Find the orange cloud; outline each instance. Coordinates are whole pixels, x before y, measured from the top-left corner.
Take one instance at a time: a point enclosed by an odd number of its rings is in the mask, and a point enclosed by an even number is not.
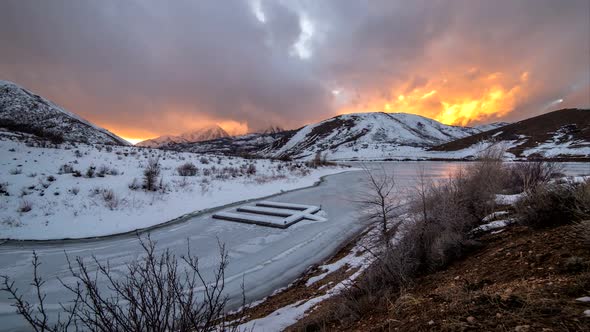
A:
[[[422,115],[450,125],[470,125],[494,120],[502,117],[514,110],[519,101],[526,97],[530,72],[522,72],[510,74],[499,72],[486,73],[476,68],[471,68],[464,72],[441,74],[439,78],[435,78],[418,87],[413,87],[411,81],[399,83],[389,89],[389,94],[366,93],[351,101],[342,105],[338,110],[339,114],[376,111],[391,112],[401,112]]]
[[[206,114],[197,114],[190,112],[186,107],[171,106],[158,114],[153,120],[153,124],[149,126],[150,130],[141,129],[136,127],[130,127],[117,122],[94,120],[90,117],[89,120],[93,121],[103,127],[132,143],[136,143],[144,140],[164,135],[176,135],[208,126],[217,125],[223,129],[231,135],[241,135],[250,131],[247,123],[232,120],[218,119]]]

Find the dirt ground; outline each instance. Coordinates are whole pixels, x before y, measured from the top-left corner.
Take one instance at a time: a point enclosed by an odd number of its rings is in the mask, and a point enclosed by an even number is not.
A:
[[[446,269],[417,279],[413,286],[403,291],[400,296],[392,296],[384,301],[387,305],[371,308],[362,319],[350,322],[331,321],[329,313],[335,306],[336,297],[323,302],[304,318],[288,330],[295,331],[311,331],[315,330],[338,331],[590,331],[590,317],[584,316],[584,311],[590,309],[590,303],[584,303],[575,299],[590,295],[590,250],[581,239],[573,236],[572,226],[563,226],[544,230],[532,230],[526,227],[511,227],[498,234],[482,236],[483,245],[478,251],[452,264]]]

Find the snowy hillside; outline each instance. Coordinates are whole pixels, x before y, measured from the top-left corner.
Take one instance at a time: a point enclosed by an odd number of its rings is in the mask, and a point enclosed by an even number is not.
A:
[[[413,150],[420,151],[426,148],[481,132],[478,129],[445,125],[431,119],[416,115],[401,113],[358,113],[338,116],[318,123],[306,126],[300,129],[290,138],[274,144],[265,150],[263,154],[274,157],[285,157],[307,159],[311,158],[318,152],[326,154],[328,159],[337,160],[388,158],[393,153],[397,156],[400,149],[411,153],[406,157],[412,157]]]
[[[507,122],[494,122],[492,123],[475,126],[473,127],[481,132],[484,132],[502,127],[511,124]]]
[[[49,239],[90,237],[130,231],[162,223],[192,212],[311,185],[324,175],[339,172],[341,168],[310,169],[302,163],[265,160],[247,160],[236,157],[215,156],[135,147],[65,143],[57,148],[43,148],[46,144],[31,137],[26,143],[9,133],[4,133],[0,138],[0,152],[3,157],[0,163],[0,238],[25,239]],[[161,170],[152,191],[144,189],[144,171],[150,161],[158,160]],[[178,168],[188,163],[195,165],[186,167],[184,172]]]
[[[296,131],[283,131],[275,133],[255,133],[238,136],[220,138],[218,139],[193,143],[184,143],[168,144],[165,148],[181,151],[185,151],[197,153],[210,153],[240,156],[248,156],[269,157],[262,152],[270,148],[291,137]]]
[[[167,147],[170,145],[178,143],[189,143],[213,140],[220,138],[229,137],[229,134],[219,126],[215,125],[202,128],[175,136],[173,135],[166,135],[136,143],[137,146],[157,148],[163,147]]]
[[[98,127],[76,115],[65,110],[45,99],[13,83],[0,80],[0,126],[12,131],[29,133],[55,141],[73,141],[94,144],[130,145],[125,140],[102,128]]]
[[[495,129],[434,147],[431,152],[436,155],[445,155],[457,157],[466,157],[473,156],[473,151],[480,150],[482,146],[493,144],[502,145],[513,158],[524,159],[547,158],[564,158],[571,159],[590,158],[590,110],[580,109],[563,109],[524,120]]]

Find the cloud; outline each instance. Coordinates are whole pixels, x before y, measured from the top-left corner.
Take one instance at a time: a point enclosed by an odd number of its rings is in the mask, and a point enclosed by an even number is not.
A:
[[[565,99],[561,106],[590,106],[590,16],[590,2],[584,0],[559,2],[549,0],[501,1],[414,1],[410,4],[398,1],[372,1],[367,5],[352,1],[339,1],[332,7],[323,4],[316,7],[310,0],[308,10],[317,21],[325,19],[324,30],[331,37],[315,52],[324,77],[329,77],[337,89],[349,92],[351,102],[341,108],[343,112],[387,109],[423,114],[449,123],[466,124],[501,119],[515,120],[548,111],[544,105],[558,98]],[[434,90],[438,92],[427,100],[418,98]]]
[[[66,107],[100,123],[142,128],[155,133],[161,130],[180,131],[187,129],[183,123],[161,123],[159,118],[165,113],[184,114],[189,118],[245,122],[253,129],[284,121],[293,126],[313,119],[318,110],[329,111],[329,93],[302,63],[288,54],[291,46],[297,39],[300,27],[297,14],[278,4],[265,7],[268,23],[260,24],[246,1],[203,2],[176,1],[172,4],[140,1],[110,1],[90,2],[68,1],[3,1],[0,17],[0,39],[11,42],[0,44],[0,71],[3,79],[13,80],[52,98]]]
[[[501,119],[514,120],[548,111],[552,101],[564,99],[558,106],[590,106],[590,43],[588,39],[590,3],[586,0],[557,1],[537,0],[478,2],[465,0],[433,1],[301,1],[262,0],[194,1],[180,0],[169,3],[145,1],[4,0],[0,7],[0,79],[12,80],[46,96],[70,110],[126,136],[147,137],[167,133],[179,133],[200,125],[217,123],[236,132],[261,129],[270,125],[293,128],[343,112],[385,110],[414,112],[449,122],[466,124]]]

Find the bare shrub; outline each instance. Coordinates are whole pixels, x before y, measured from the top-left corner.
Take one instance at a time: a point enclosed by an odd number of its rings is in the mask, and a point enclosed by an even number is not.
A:
[[[101,165],[98,169],[96,176],[101,177],[103,177],[109,173],[109,168],[105,165]]]
[[[132,182],[128,185],[128,188],[131,190],[137,190],[141,188],[141,186],[137,178],[133,178]]]
[[[67,284],[63,280],[59,280],[62,286],[73,295],[73,299],[65,304],[61,304],[62,314],[55,322],[50,322],[45,304],[46,294],[43,289],[45,281],[39,273],[40,259],[34,251],[32,260],[33,276],[31,284],[36,298],[36,305],[28,302],[9,277],[3,275],[2,291],[6,291],[13,300],[18,314],[36,331],[62,332],[72,331],[237,331],[240,319],[234,321],[230,325],[226,309],[227,298],[224,294],[225,271],[228,263],[228,256],[224,245],[219,245],[220,261],[211,278],[206,278],[200,270],[198,257],[192,255],[189,244],[186,254],[178,258],[167,249],[160,254],[156,254],[156,244],[149,238],[140,240],[144,255],[126,264],[124,273],[120,274],[111,269],[108,262],[104,264],[94,256],[90,264],[79,257],[73,261],[66,255],[69,266],[69,274],[75,279],[75,284]],[[99,287],[98,278],[106,281],[105,288]]]
[[[203,171],[203,176],[208,177],[206,176],[210,176],[212,172],[210,168],[204,168]]]
[[[51,183],[49,182],[44,182],[42,178],[39,178],[38,181],[39,185],[40,185],[45,189],[49,188],[49,187]]]
[[[8,183],[6,182],[0,182],[0,195],[9,196],[11,196],[10,195],[7,189],[8,185]]]
[[[18,208],[17,212],[24,213],[31,211],[33,206],[31,201],[24,199],[22,199],[20,204]]]
[[[80,189],[79,187],[73,187],[69,190],[73,195],[77,195],[79,193]]]
[[[96,168],[97,167],[91,166],[90,165],[86,171],[85,176],[88,178],[93,178],[95,176],[95,172]]]
[[[205,178],[203,178],[199,184],[201,191],[204,194],[209,191],[211,184],[209,180]]]
[[[263,184],[272,182],[280,180],[287,178],[287,176],[283,174],[277,174],[279,175],[263,176],[258,176],[254,178],[254,182],[257,184]]]
[[[22,168],[17,167],[9,170],[9,174],[13,175],[17,175],[22,173]]]
[[[119,204],[119,200],[115,193],[112,189],[103,189],[102,194],[103,201],[104,201],[106,206],[111,210],[113,210],[117,208]]]
[[[90,197],[94,197],[102,193],[103,189],[102,189],[99,187],[94,187],[90,189],[89,194]]]
[[[22,187],[19,196],[21,198],[25,196],[29,195],[29,193],[27,189],[27,187]]]
[[[590,180],[583,183],[548,184],[535,187],[534,190],[529,191],[525,197],[516,204],[517,215],[520,223],[535,228],[540,228],[549,227],[572,223],[581,220],[590,219]]]
[[[250,165],[249,163],[246,169],[246,174],[251,175],[255,175],[257,171],[256,166],[256,165],[251,163]]]
[[[161,168],[159,158],[148,158],[148,164],[144,170],[143,187],[146,191],[157,191],[157,181],[159,176],[161,172]]]
[[[60,166],[58,173],[61,174],[69,174],[74,173],[74,167],[68,164],[62,164],[64,165]]]
[[[183,177],[179,180],[173,180],[173,181],[179,188],[184,189],[188,187],[192,184],[187,178],[188,177]]]
[[[187,162],[177,167],[177,171],[180,176],[196,176],[198,172],[198,168],[191,162]]]
[[[314,158],[306,163],[307,166],[313,168],[324,166],[334,165],[334,163],[328,161],[327,158],[327,153],[322,154],[322,151],[316,151],[316,155],[315,153]]]
[[[3,218],[1,222],[0,223],[9,227],[20,227],[23,225],[21,221],[17,219],[12,216],[8,216],[4,218]]]
[[[532,190],[534,188],[539,185],[547,184],[552,178],[561,173],[562,168],[559,164],[545,161],[533,161],[531,162],[525,162],[515,163],[508,166],[507,165],[505,182],[508,188],[513,190],[515,193]]]

